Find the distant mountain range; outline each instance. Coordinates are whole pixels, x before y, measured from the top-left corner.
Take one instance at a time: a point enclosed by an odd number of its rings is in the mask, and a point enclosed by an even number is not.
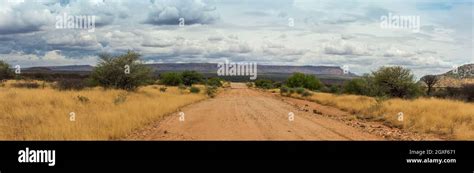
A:
[[[331,83],[342,83],[344,80],[351,79],[358,76],[352,73],[344,74],[343,69],[337,66],[295,66],[263,65],[258,65],[257,68],[258,79],[270,79],[278,81],[286,80],[292,73],[298,72],[315,75],[324,82]],[[158,64],[145,64],[154,70],[156,75],[165,72],[178,72],[187,70],[196,71],[205,75],[205,76],[212,77],[217,76],[218,65],[214,63],[162,63]],[[26,73],[65,73],[88,74],[92,71],[94,67],[89,65],[71,65],[67,66],[54,66],[32,67],[21,70]],[[246,81],[249,77],[222,77],[227,80],[236,81]]]
[[[257,72],[260,74],[269,74],[273,73],[278,74],[291,74],[295,72],[299,72],[308,74],[323,75],[348,76],[356,76],[355,74],[351,73],[344,75],[343,71],[340,67],[334,66],[288,66],[266,65],[257,65]],[[147,64],[145,65],[153,69],[158,73],[176,71],[176,72],[188,70],[196,71],[202,73],[216,73],[218,69],[217,64],[209,63],[164,63],[160,64]],[[94,67],[89,65],[72,65],[68,66],[55,66],[33,67],[27,68],[23,71],[30,72],[91,72]]]

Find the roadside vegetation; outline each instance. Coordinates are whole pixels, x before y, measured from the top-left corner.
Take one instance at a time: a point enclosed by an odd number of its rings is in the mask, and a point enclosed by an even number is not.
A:
[[[153,71],[141,63],[139,54],[129,50],[124,54],[119,55],[101,54],[99,63],[88,77],[73,74],[71,79],[68,75],[46,74],[15,74],[11,66],[0,60],[0,140],[103,140],[118,139],[128,134],[135,129],[154,121],[158,120],[184,106],[211,97],[215,97],[220,87],[224,87],[229,84],[218,78],[205,79],[203,75],[194,71],[187,71],[179,73],[162,73],[157,81],[153,76]],[[45,80],[36,80],[38,78]]]
[[[474,103],[470,103],[474,89],[473,85],[463,85],[461,89],[456,91],[460,96],[454,97],[458,100],[430,97],[436,93],[433,89],[424,88],[420,83],[415,80],[412,73],[407,69],[400,67],[382,67],[376,71],[346,82],[342,86],[318,84],[312,77],[297,73],[292,76],[279,87],[279,93],[283,96],[298,98],[316,102],[320,104],[339,108],[352,114],[355,118],[373,121],[379,121],[383,122],[387,125],[416,132],[436,134],[450,139],[463,140],[470,140],[474,139]],[[272,82],[266,81],[264,85],[258,85],[255,81],[255,87],[260,88],[267,89],[267,86],[272,86]],[[436,83],[436,79],[431,78],[420,80],[423,81]],[[403,120],[400,122],[399,115],[403,114]],[[308,88],[308,83],[313,85]]]

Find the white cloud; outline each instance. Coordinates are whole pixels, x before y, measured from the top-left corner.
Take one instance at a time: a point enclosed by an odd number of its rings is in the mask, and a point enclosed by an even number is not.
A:
[[[174,1],[160,0],[156,0],[151,6],[147,21],[148,23],[158,25],[175,25],[179,24],[180,20],[178,19],[183,18],[185,24],[209,24],[214,22],[220,18],[216,12],[215,14],[215,8],[210,7],[209,5],[200,0],[192,0]]]
[[[363,43],[352,43],[348,41],[344,40],[336,40],[325,44],[324,48],[324,52],[327,54],[338,55],[355,55],[359,56],[366,55],[370,55],[368,51],[367,50],[366,46],[363,45]]]

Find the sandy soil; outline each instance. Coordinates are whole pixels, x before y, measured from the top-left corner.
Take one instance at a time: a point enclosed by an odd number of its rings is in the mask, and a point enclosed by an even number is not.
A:
[[[231,87],[214,98],[184,107],[179,111],[166,117],[161,121],[153,123],[146,127],[136,130],[125,138],[128,140],[384,140],[381,136],[372,134],[348,125],[343,122],[332,119],[324,116],[320,116],[310,111],[299,108],[271,94],[249,89],[243,83],[232,83]],[[340,111],[334,108],[325,107],[326,111]]]

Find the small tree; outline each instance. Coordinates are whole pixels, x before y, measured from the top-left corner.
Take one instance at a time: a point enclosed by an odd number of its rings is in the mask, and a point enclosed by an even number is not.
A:
[[[126,54],[115,56],[108,54],[99,54],[100,60],[98,65],[94,69],[91,75],[91,81],[95,84],[102,86],[106,88],[113,88],[129,90],[134,90],[140,86],[151,83],[152,79],[151,75],[152,73],[151,69],[143,65],[140,61],[140,55],[137,53],[129,50]]]
[[[181,74],[182,76],[183,84],[187,86],[191,86],[193,84],[199,83],[203,81],[203,75],[195,71],[185,71]]]
[[[409,98],[418,96],[420,92],[420,88],[415,82],[414,76],[409,69],[406,69],[399,66],[393,67],[382,67],[378,70],[372,73],[373,78],[374,80],[374,84],[380,88],[384,94],[394,97]]]
[[[14,73],[12,69],[11,70],[10,65],[2,60],[0,60],[0,82],[4,80],[13,78],[14,77]]]
[[[428,96],[431,95],[432,89],[434,85],[438,83],[439,79],[439,77],[435,75],[427,75],[423,77],[420,80],[424,82],[427,86],[427,93],[426,93]]]
[[[295,73],[287,80],[286,85],[289,87],[295,88],[302,87],[311,90],[316,90],[321,88],[322,87],[322,83],[313,75],[306,75],[302,73]]]

